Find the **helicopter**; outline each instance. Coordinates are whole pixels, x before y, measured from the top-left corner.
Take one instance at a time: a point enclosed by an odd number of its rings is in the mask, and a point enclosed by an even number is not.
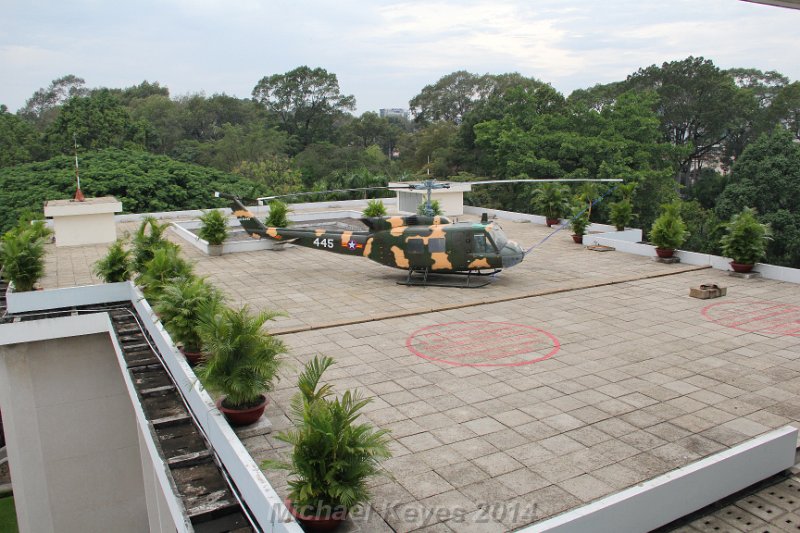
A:
[[[426,180],[421,183],[408,184],[407,189],[427,190],[426,215],[365,217],[360,220],[367,226],[367,231],[332,230],[327,228],[305,229],[266,226],[246,208],[240,197],[215,191],[215,196],[230,200],[233,213],[250,236],[259,239],[267,238],[280,243],[291,243],[309,248],[347,255],[365,257],[383,265],[407,271],[406,279],[396,283],[406,285],[426,285],[469,288],[482,287],[490,283],[491,279],[475,280],[497,274],[503,269],[512,267],[524,261],[525,253],[520,244],[508,238],[501,227],[484,213],[480,223],[466,222],[453,222],[445,216],[432,215],[431,190],[449,188],[449,184]],[[621,182],[621,179],[586,180],[580,179],[557,179],[521,180],[495,180],[467,182],[471,185],[523,182]],[[439,274],[466,276],[466,283],[456,283],[430,278]],[[372,189],[397,189],[401,187],[394,186],[336,190],[327,192],[358,191]],[[259,198],[259,203],[280,197],[271,196]],[[320,193],[314,192],[280,196],[298,196]]]

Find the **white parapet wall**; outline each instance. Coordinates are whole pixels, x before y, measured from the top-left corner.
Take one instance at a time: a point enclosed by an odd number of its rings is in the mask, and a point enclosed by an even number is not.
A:
[[[87,198],[82,202],[71,200],[54,200],[46,202],[44,209],[45,216],[53,219],[56,246],[77,246],[112,242],[117,238],[114,213],[122,211],[122,204],[115,197],[101,197],[99,198]]]
[[[521,530],[527,533],[584,533],[607,532],[645,533],[669,523],[767,478],[790,468],[794,465],[798,430],[790,425],[763,435],[739,445],[597,501]]]
[[[613,226],[593,223],[588,228],[583,240],[583,245],[596,245],[609,246],[620,252],[649,257],[656,257],[655,246],[641,242],[642,238],[642,229],[628,228],[624,231],[616,231]],[[676,250],[675,255],[680,259],[681,263],[702,266],[710,266],[715,269],[726,271],[733,271],[730,267],[730,260],[723,257],[713,255],[680,250]],[[779,266],[761,263],[757,263],[753,270],[759,273],[762,278],[800,284],[800,269]],[[470,206],[465,206],[464,210],[465,214],[480,215],[485,212],[491,217],[520,222],[529,222],[539,224],[545,224],[545,217],[541,216]],[[560,226],[566,225],[568,221],[561,219]]]

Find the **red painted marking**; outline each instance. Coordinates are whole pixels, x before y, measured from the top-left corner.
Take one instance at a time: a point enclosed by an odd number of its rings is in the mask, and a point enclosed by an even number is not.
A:
[[[702,314],[709,320],[726,327],[748,332],[788,336],[800,336],[800,306],[773,302],[753,302],[729,301],[711,304],[701,310]]]
[[[458,366],[491,367],[507,367],[528,365],[550,358],[560,350],[560,343],[554,335],[546,331],[529,326],[511,323],[482,321],[466,321],[440,324],[424,327],[411,334],[406,341],[407,348],[414,354],[425,359]]]

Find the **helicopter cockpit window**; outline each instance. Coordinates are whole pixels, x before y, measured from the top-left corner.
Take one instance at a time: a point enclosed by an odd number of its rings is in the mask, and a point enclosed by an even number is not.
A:
[[[424,252],[423,246],[424,248],[423,240],[419,238],[412,238],[407,241],[406,251],[411,254],[420,254]]]
[[[474,234],[472,241],[472,252],[475,254],[485,254],[491,250],[487,244],[485,235],[481,234]]]
[[[498,249],[501,249],[505,247],[507,243],[507,238],[500,228],[496,228],[492,227],[487,229],[491,237]]]
[[[445,238],[430,238],[428,241],[428,248],[430,253],[440,253],[446,251],[445,246]]]

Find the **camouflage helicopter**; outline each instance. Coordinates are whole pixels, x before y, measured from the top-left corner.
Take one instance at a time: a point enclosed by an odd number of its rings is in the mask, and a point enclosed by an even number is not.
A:
[[[431,206],[431,190],[449,188],[449,184],[426,180],[420,184],[408,184],[407,189],[427,190],[426,215],[375,217],[365,217],[360,220],[367,226],[368,231],[347,231],[324,228],[310,229],[298,229],[283,227],[267,227],[245,207],[241,199],[233,195],[216,192],[215,196],[225,198],[232,202],[231,209],[244,229],[254,238],[264,238],[340,254],[366,257],[382,265],[405,270],[408,276],[397,284],[475,288],[487,285],[491,280],[474,281],[473,277],[491,276],[522,262],[526,253],[517,242],[508,239],[499,224],[490,221],[484,212],[480,223],[466,222],[453,222],[445,216],[433,216]],[[495,180],[467,182],[471,185],[524,182],[620,182],[620,179],[585,180],[577,179],[543,179],[539,180]],[[431,280],[428,275],[466,275],[466,283],[454,283]],[[396,189],[400,187],[370,187],[354,189],[340,189],[325,192],[361,191],[371,189]],[[299,196],[320,193],[314,192],[258,198],[260,202],[286,196]]]

